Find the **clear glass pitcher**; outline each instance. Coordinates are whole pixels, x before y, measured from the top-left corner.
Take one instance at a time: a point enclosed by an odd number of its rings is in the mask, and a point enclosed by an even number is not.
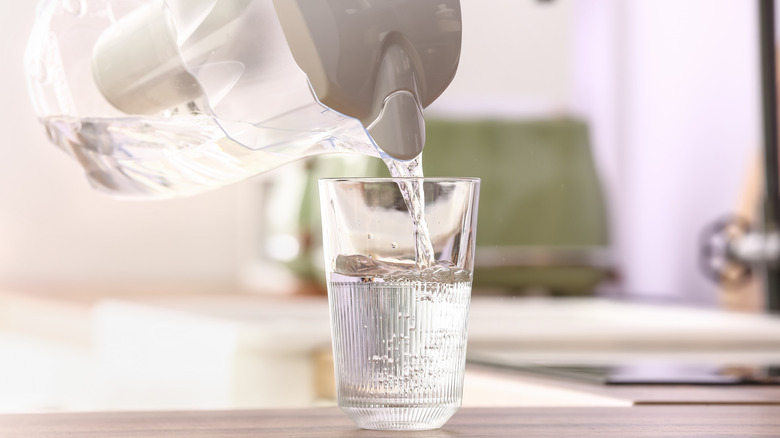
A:
[[[117,195],[150,195],[158,197],[192,194],[240,180],[305,156],[332,151],[350,151],[379,156],[379,151],[359,121],[332,110],[317,101],[304,74],[293,59],[270,1],[229,2],[235,9],[214,11],[216,0],[194,1],[186,8],[176,8],[168,1],[49,0],[41,2],[26,56],[30,89],[36,110],[52,141],[79,161],[93,187]],[[211,15],[234,15],[220,18],[213,28],[205,28]],[[148,70],[146,74],[121,76],[122,70]],[[122,45],[124,32],[134,33],[139,36]],[[242,56],[242,51],[252,51],[252,56]]]
[[[271,0],[41,0],[26,55],[28,84],[36,112],[54,143],[78,160],[95,188],[115,195],[163,197],[193,194],[244,179],[299,158],[329,152],[349,152],[385,158],[389,156],[376,143],[382,135],[392,139],[412,130],[402,129],[404,123],[422,125],[422,109],[444,90],[454,75],[460,52],[460,8],[457,0],[390,0],[382,2]],[[378,105],[352,105],[361,115],[346,110],[356,97],[377,101]],[[383,118],[396,122],[372,128],[369,122]],[[311,71],[302,70],[300,61],[305,59]],[[425,142],[417,136],[410,140]]]

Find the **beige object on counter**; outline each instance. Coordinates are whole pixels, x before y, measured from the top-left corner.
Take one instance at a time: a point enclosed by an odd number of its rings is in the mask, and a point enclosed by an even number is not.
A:
[[[763,185],[763,175],[762,158],[757,154],[750,162],[748,170],[744,179],[740,197],[737,204],[735,214],[752,225],[760,222],[759,214],[763,203],[764,190]],[[755,275],[744,284],[733,287],[720,287],[718,293],[720,302],[723,307],[730,310],[753,312],[760,312],[764,310],[765,300],[761,274]]]

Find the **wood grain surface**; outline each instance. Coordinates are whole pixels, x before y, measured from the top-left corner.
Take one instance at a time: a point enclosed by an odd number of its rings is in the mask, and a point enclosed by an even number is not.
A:
[[[0,416],[0,438],[127,438],[147,437],[170,438],[317,437],[520,437],[524,438],[541,437],[774,437],[780,437],[780,406],[701,406],[642,406],[623,408],[462,408],[442,429],[422,432],[384,432],[357,429],[337,408],[286,410],[155,412],[117,413],[20,414]]]

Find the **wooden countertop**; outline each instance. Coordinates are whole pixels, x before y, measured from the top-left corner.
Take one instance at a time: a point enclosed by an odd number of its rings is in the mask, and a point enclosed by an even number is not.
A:
[[[421,432],[394,433],[359,430],[336,408],[287,410],[207,411],[112,413],[26,414],[0,416],[0,437],[29,438],[58,438],[62,437],[97,438],[154,437],[158,438],[257,437],[382,437],[390,435],[401,437],[524,437],[647,437],[777,437],[780,432],[780,406],[711,406],[697,405],[693,406],[644,406],[625,408],[463,408],[440,430]]]

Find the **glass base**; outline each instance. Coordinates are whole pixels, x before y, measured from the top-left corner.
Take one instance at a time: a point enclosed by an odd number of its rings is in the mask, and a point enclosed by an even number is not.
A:
[[[375,430],[422,430],[437,429],[443,426],[454,414],[460,406],[446,405],[448,406],[412,407],[341,407],[348,417],[361,428]]]

